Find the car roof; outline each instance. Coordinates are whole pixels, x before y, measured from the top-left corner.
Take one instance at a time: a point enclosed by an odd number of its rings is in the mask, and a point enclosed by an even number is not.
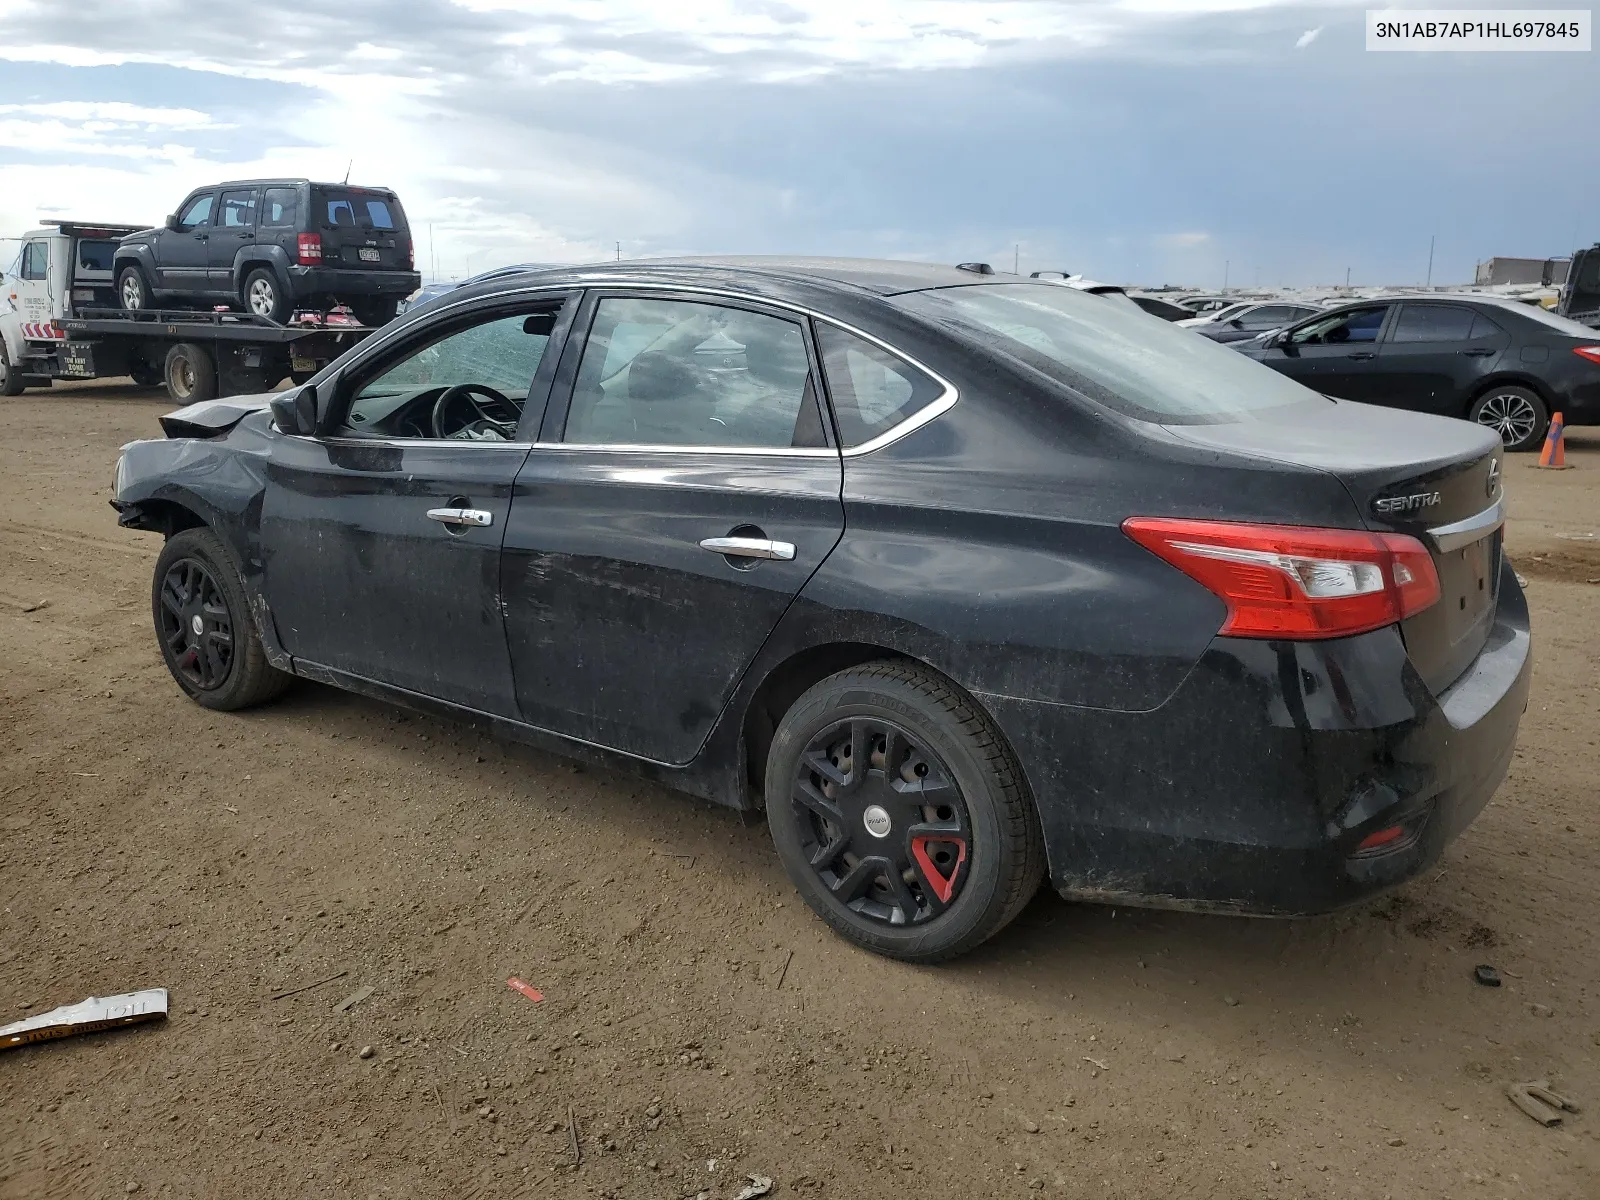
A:
[[[797,286],[887,296],[930,289],[988,284],[1041,284],[1026,277],[996,274],[982,275],[948,265],[909,261],[835,257],[764,256],[697,256],[616,261],[520,271],[513,269],[461,288],[462,298],[522,281],[571,283],[575,285],[643,280],[694,285],[737,283],[754,294],[780,295]]]
[[[312,180],[306,177],[274,177],[226,181],[194,187],[191,192],[228,188],[254,186],[292,186],[307,185],[315,187],[338,188],[345,188],[353,190],[392,193],[394,189],[375,185],[323,182]]]

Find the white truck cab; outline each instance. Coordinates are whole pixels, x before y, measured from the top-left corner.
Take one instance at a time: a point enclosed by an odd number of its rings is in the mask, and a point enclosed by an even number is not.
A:
[[[62,221],[23,234],[17,254],[0,278],[0,394],[16,395],[26,386],[47,386],[52,378],[93,377],[94,371],[78,371],[66,347],[67,340],[59,322],[84,310],[117,307],[113,274],[114,255],[121,237],[142,227]]]

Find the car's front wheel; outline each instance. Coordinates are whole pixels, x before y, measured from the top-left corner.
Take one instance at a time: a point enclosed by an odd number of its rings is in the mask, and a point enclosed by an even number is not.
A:
[[[809,906],[841,935],[879,954],[914,962],[937,962],[971,950],[1009,923],[1035,894],[1045,869],[1039,822],[1019,766],[992,720],[950,683],[921,666],[885,661],[843,671],[818,682],[795,702],[779,723],[767,763],[765,797],[769,828],[786,871]]]
[[[237,570],[219,538],[210,529],[196,528],[180,532],[168,540],[156,563],[152,593],[153,617],[163,660],[182,690],[203,707],[227,712],[253,706],[279,695],[293,679],[270,665],[257,635]]]
[[[135,264],[123,267],[118,277],[117,292],[122,309],[130,311],[144,309],[150,307],[150,291],[141,268]]]
[[[1475,400],[1469,412],[1470,419],[1498,433],[1507,451],[1526,451],[1536,449],[1545,438],[1550,422],[1549,410],[1543,399],[1531,389],[1517,385],[1498,385],[1486,391]]]

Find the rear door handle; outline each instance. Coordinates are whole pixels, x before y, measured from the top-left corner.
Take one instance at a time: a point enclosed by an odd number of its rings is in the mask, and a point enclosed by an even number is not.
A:
[[[736,537],[703,538],[699,543],[701,548],[723,555],[768,560],[789,561],[795,558],[796,547],[791,543],[762,538]]]
[[[462,508],[438,508],[428,510],[426,515],[430,519],[452,527],[462,528],[469,527],[487,527],[492,525],[493,515],[490,511]]]
[[[1347,358],[1352,361],[1363,361],[1370,360],[1376,357],[1375,352],[1355,352],[1348,355]]]
[[[1463,355],[1477,357],[1485,357],[1498,353],[1494,348],[1468,348],[1459,352]]]

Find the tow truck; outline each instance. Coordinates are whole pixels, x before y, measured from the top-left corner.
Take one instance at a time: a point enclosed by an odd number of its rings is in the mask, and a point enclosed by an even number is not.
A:
[[[373,331],[338,309],[329,314],[298,312],[283,326],[253,314],[223,310],[123,309],[118,306],[112,267],[118,241],[144,226],[60,220],[24,234],[13,267],[0,275],[0,395],[15,396],[30,387],[49,387],[54,381],[130,377],[137,387],[164,385],[173,400],[184,405],[219,396],[267,392],[286,378],[300,383]]]

